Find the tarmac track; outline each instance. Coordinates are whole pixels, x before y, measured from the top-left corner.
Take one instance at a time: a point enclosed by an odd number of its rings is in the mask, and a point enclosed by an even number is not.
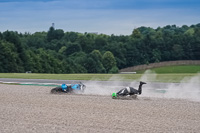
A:
[[[64,83],[68,84],[72,84],[81,82],[87,85],[90,85],[95,83],[95,84],[103,86],[121,86],[119,87],[130,86],[132,84],[136,84],[139,82],[133,81],[134,82],[122,81],[95,81],[89,80],[91,81],[83,80],[60,80],[44,79],[24,79],[8,78],[0,78],[0,84],[1,82],[4,83],[12,83],[29,84],[46,84],[59,85]],[[152,82],[147,84],[150,84],[154,86],[156,87],[154,88],[162,88],[164,86],[171,84],[177,85],[180,83],[168,83],[154,82]]]

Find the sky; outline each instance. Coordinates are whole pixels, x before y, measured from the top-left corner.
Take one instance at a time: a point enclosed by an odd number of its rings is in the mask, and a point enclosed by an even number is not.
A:
[[[54,22],[55,29],[62,29],[66,32],[71,31],[83,33],[88,32],[96,32],[109,35],[113,34],[116,35],[130,35],[134,29],[142,26],[155,28],[159,27],[163,27],[167,25],[177,25],[177,26],[197,24],[200,23],[200,0],[0,0],[0,32],[3,32],[7,30],[12,31],[17,31],[23,33],[27,32],[32,33],[45,31],[47,32]]]

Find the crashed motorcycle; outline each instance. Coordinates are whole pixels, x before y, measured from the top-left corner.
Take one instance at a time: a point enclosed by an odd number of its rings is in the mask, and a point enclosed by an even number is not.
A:
[[[132,87],[127,87],[122,89],[116,93],[112,93],[112,99],[137,99],[137,95],[141,95],[142,93],[142,85],[147,83],[140,81],[140,83],[138,89],[136,89]]]
[[[86,86],[81,82],[76,84],[72,84],[66,85],[68,84],[62,84],[62,85],[52,89],[51,92],[52,93],[72,93],[76,94],[79,93],[77,94],[83,93],[86,88]]]

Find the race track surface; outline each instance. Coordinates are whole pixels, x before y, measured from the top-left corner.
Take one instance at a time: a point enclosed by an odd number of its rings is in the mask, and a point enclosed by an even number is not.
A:
[[[0,78],[0,83],[5,83],[3,82],[10,83],[20,83],[24,84],[24,83],[41,84],[61,84],[65,83],[68,84],[72,84],[81,82],[87,85],[87,86],[91,84],[95,84],[103,86],[128,86],[132,84],[132,83],[136,84],[138,83],[139,85],[139,82],[135,81],[130,82],[126,81],[94,81],[90,80],[92,81],[82,80],[61,80],[45,79],[25,79],[9,78]],[[157,87],[163,86],[167,84],[169,84],[169,83],[153,82],[150,83]],[[178,83],[174,83],[172,84],[176,84]]]
[[[173,99],[138,96],[138,100],[114,100],[108,95],[85,94],[81,95],[50,94],[50,91],[52,87],[38,86],[8,85],[4,84],[0,84],[0,133],[36,133],[34,132],[42,133],[64,133],[68,132],[73,133],[93,133],[97,132],[104,133],[110,133],[151,132],[200,132],[200,102],[180,99]],[[94,91],[97,88],[93,87]]]

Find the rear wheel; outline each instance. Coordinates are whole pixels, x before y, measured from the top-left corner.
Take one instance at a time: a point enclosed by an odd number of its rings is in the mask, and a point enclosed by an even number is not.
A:
[[[51,91],[51,93],[63,93],[63,91],[61,87],[55,87],[57,88],[53,88]]]

